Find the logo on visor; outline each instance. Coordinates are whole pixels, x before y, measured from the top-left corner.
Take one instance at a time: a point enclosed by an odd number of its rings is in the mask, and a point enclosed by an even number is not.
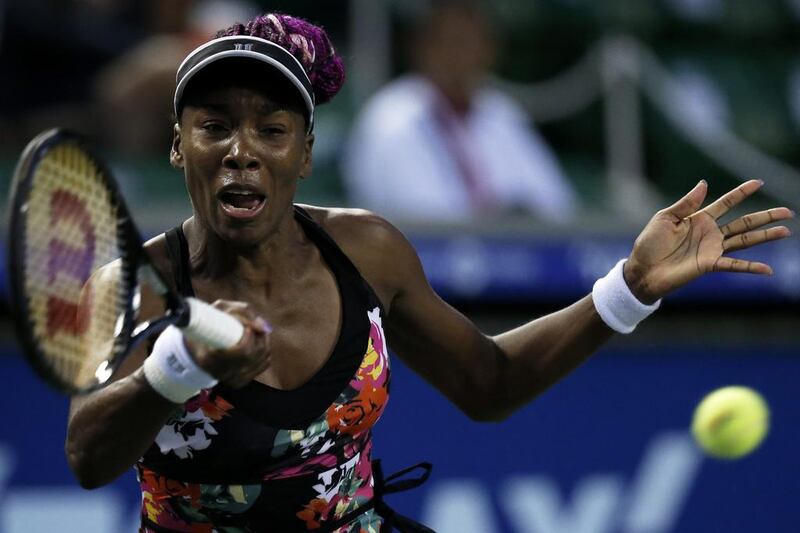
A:
[[[234,44],[235,50],[239,50],[252,51],[254,44],[252,43],[246,43],[248,44],[240,43],[236,43]]]

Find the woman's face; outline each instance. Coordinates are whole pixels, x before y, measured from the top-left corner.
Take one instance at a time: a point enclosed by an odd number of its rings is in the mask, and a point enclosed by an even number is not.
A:
[[[311,173],[313,135],[307,134],[304,116],[285,105],[280,105],[264,91],[247,84],[228,84],[194,91],[187,101],[175,130],[171,159],[173,165],[184,169],[187,187],[196,216],[203,225],[222,239],[238,247],[251,247],[262,243],[280,228],[291,211],[298,178]]]

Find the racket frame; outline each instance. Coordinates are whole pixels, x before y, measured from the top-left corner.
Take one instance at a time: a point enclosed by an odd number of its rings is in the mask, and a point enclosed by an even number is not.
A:
[[[172,324],[180,326],[189,322],[188,305],[170,289],[156,269],[151,264],[139,232],[120,193],[118,185],[105,161],[97,155],[85,137],[72,131],[57,128],[48,130],[38,135],[26,146],[14,171],[9,202],[9,231],[8,248],[10,301],[12,306],[15,329],[28,361],[41,377],[56,389],[69,394],[84,394],[105,386],[113,373],[132,350],[148,337]],[[65,143],[74,143],[89,156],[103,178],[112,203],[116,208],[116,231],[121,253],[121,289],[126,295],[121,327],[114,339],[113,352],[107,360],[109,371],[105,380],[98,379],[90,388],[80,388],[63,380],[36,340],[25,288],[25,264],[27,208],[34,174],[43,157],[56,146]],[[145,269],[149,271],[145,276],[164,299],[167,312],[165,316],[136,326],[139,308],[133,304],[140,289],[139,276]]]

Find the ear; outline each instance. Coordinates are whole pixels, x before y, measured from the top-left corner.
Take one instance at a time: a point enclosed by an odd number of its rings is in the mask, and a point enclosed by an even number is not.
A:
[[[170,164],[175,168],[181,169],[184,167],[184,163],[181,144],[181,136],[180,125],[176,123],[173,130],[173,140],[170,155]]]
[[[309,133],[306,137],[304,147],[304,158],[303,165],[301,170],[300,177],[303,178],[310,176],[312,172],[313,168],[313,158],[312,156],[314,140],[314,135]]]

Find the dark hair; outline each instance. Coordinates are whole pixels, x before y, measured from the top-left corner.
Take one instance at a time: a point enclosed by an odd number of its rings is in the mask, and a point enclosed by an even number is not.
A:
[[[315,100],[317,105],[330,101],[339,91],[345,80],[345,69],[341,57],[336,54],[334,47],[324,29],[300,18],[278,13],[271,13],[255,17],[245,24],[238,23],[218,32],[214,38],[227,36],[246,35],[266,39],[284,48],[297,58],[305,70],[313,86]]]

